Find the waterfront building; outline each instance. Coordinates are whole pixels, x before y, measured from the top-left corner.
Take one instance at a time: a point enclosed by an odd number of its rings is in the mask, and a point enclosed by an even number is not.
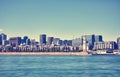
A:
[[[21,44],[21,37],[11,37],[10,36],[9,43],[12,47],[16,47]]]
[[[105,49],[105,43],[103,42],[94,42],[94,48],[92,49],[97,50],[101,50]]]
[[[6,45],[4,44],[5,42],[3,41],[7,40],[7,35],[3,33],[1,33],[0,36],[0,45]]]
[[[105,42],[105,49],[116,49],[116,42],[114,41],[109,41]]]
[[[94,48],[92,49],[97,50],[102,50],[110,49],[114,50],[112,49],[117,49],[117,45],[115,41],[107,41],[105,42],[95,42],[94,44]]]
[[[82,38],[82,46],[83,44],[83,38],[85,37],[86,38],[87,46],[89,50],[92,50],[94,45],[95,39],[95,35],[84,35],[80,38]]]
[[[102,42],[103,41],[102,36],[103,35],[96,35],[92,34],[94,35],[83,35],[82,38],[83,39],[83,37],[85,37],[87,42],[87,46],[89,50],[92,50],[94,46],[94,42]],[[82,40],[82,41],[83,41],[83,40]]]
[[[83,50],[84,52],[87,51],[87,42],[86,37],[83,37]]]
[[[40,37],[40,44],[42,45],[46,45],[46,34],[41,34]]]
[[[83,35],[82,38],[82,40],[85,36],[87,43],[89,43],[90,45],[94,45],[95,39],[95,35]]]
[[[118,37],[117,40],[117,44],[119,51],[120,49],[120,37]]]
[[[54,37],[47,37],[47,44],[50,45],[52,44]]]

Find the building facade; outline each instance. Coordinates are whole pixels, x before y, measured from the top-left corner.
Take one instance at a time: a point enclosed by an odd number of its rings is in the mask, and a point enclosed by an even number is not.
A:
[[[95,35],[83,35],[82,38],[82,40],[85,36],[87,43],[89,43],[90,45],[94,45],[95,39]]]
[[[47,37],[47,44],[50,45],[52,44],[54,37]]]
[[[84,45],[83,44],[82,40],[83,41],[81,38],[75,38],[77,39],[73,39],[72,42],[72,46],[77,47]]]
[[[7,35],[3,33],[1,33],[0,36],[0,45],[5,45],[5,41],[7,40]]]
[[[95,35],[95,42],[102,42],[103,40],[102,35]]]
[[[57,45],[61,45],[59,44],[60,42],[60,38],[54,38],[52,44]]]
[[[117,40],[117,44],[119,51],[120,49],[120,37],[118,37]]]
[[[94,48],[92,49],[96,50],[100,50],[113,49],[117,49],[117,45],[115,41],[108,41],[106,42],[95,42],[94,44]]]
[[[40,44],[42,45],[46,45],[46,34],[41,34],[40,37]]]
[[[31,40],[30,39],[26,39],[26,45],[30,45],[31,44]]]
[[[9,43],[12,47],[16,47],[20,45],[21,43],[21,37],[12,37],[9,39]]]

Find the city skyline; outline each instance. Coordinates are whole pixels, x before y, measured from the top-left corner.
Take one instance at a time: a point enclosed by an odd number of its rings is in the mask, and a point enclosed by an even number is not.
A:
[[[120,35],[119,31],[120,25],[119,27],[120,21],[119,23],[120,17],[120,8],[119,10],[120,4],[119,6],[120,1],[118,0],[99,0],[101,1],[95,0],[90,0],[92,1],[86,0],[62,0],[58,1],[54,0],[33,0],[35,1],[31,0],[0,0],[0,11],[1,9],[0,16],[0,30],[8,35],[8,39],[11,36],[20,36],[22,37],[26,35],[32,39],[37,39],[35,40],[39,41],[39,35],[42,34],[47,34],[48,36],[59,37],[62,39],[69,39],[78,38],[83,35],[89,35],[94,34],[99,35],[103,35],[104,39],[102,40],[107,41],[116,41],[116,38]]]
[[[39,42],[34,39],[30,39],[30,38],[26,36],[22,37],[10,37],[8,41],[7,39],[7,35],[3,33],[1,34],[0,35],[0,52],[3,51],[1,52],[12,51],[20,52],[27,51],[35,51],[39,52],[48,51],[46,52],[50,51],[54,52],[54,51],[58,52],[56,51],[74,51],[78,52],[83,51],[83,52],[94,50],[92,51],[100,50],[104,50],[102,51],[106,50],[106,54],[107,52],[109,53],[113,53],[114,50],[118,50],[120,47],[120,37],[117,38],[117,42],[113,41],[103,41],[103,39],[102,35],[84,35],[80,37],[82,38],[79,38],[71,40],[62,40],[59,38],[51,37],[47,37],[47,35],[45,34],[40,34]]]
[[[120,39],[120,35],[118,38],[117,36],[116,40],[104,40],[104,36],[102,35],[91,34],[87,35],[82,35],[78,37],[76,35],[76,38],[70,39],[63,39],[60,37],[54,37],[54,35],[50,36],[44,33],[42,34],[37,35],[39,36],[39,39],[37,40],[34,38],[32,37],[31,39],[28,35],[20,36],[19,35],[13,36],[8,36],[8,34],[1,32],[0,31],[0,35],[6,35],[6,40],[10,40],[8,39],[13,38],[20,37],[22,39],[26,38],[25,39],[35,40],[36,42],[40,42],[41,40],[41,38],[42,40],[44,36],[45,41],[44,39],[44,44],[46,39],[46,43],[49,39],[49,38],[63,40],[70,40],[83,39],[83,37],[90,38],[95,38],[97,39],[93,39],[97,42],[101,42],[99,41],[103,42],[101,41],[105,42],[106,41],[106,42],[113,41],[117,42],[117,40],[119,37]],[[42,36],[43,36],[43,37],[42,38]],[[52,41],[53,41],[53,40],[52,39]]]

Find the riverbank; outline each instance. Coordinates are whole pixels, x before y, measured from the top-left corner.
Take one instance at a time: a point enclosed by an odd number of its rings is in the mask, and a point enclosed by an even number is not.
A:
[[[80,56],[84,56],[91,55],[86,52],[0,52],[0,55],[71,55],[75,56],[73,55]]]

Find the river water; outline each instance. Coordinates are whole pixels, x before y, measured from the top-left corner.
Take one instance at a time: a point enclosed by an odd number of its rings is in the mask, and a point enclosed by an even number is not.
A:
[[[14,55],[0,55],[0,77],[120,77],[120,56],[110,55],[103,55],[85,56],[37,56],[29,55],[31,56],[26,55],[22,56]]]

